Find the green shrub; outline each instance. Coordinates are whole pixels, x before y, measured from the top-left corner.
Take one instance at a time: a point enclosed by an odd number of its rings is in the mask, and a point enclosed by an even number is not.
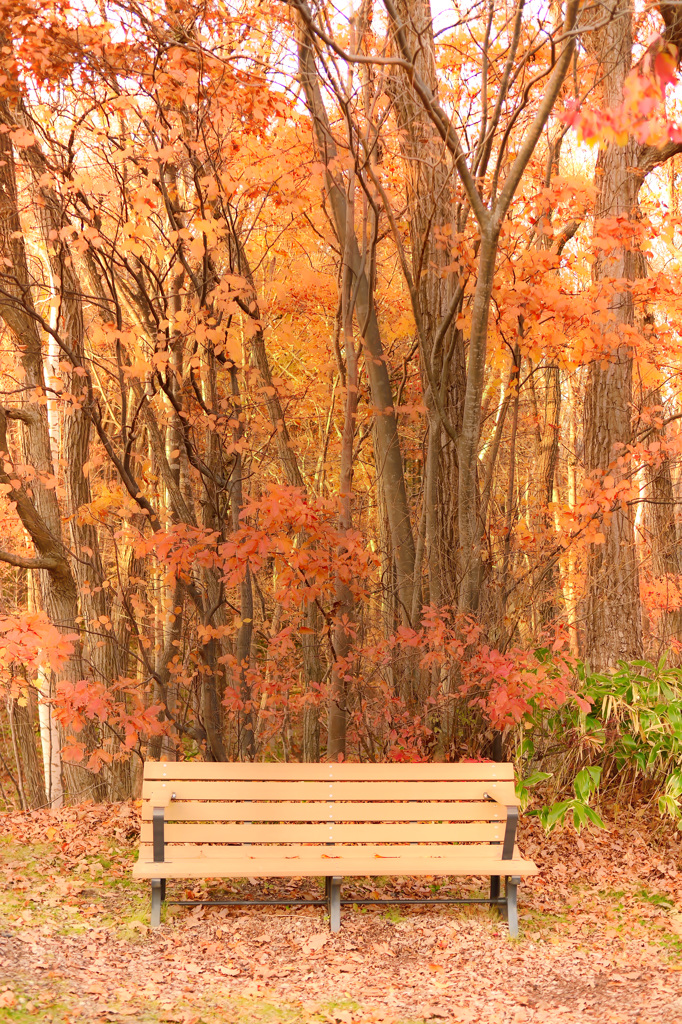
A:
[[[517,753],[522,780],[517,789],[523,805],[530,800],[530,789],[543,784],[548,796],[564,798],[534,811],[548,830],[571,815],[576,829],[586,824],[601,825],[601,820],[589,804],[597,795],[627,785],[635,789],[643,783],[657,796],[660,813],[674,818],[682,830],[682,670],[667,668],[663,660],[657,665],[642,660],[629,664],[621,663],[612,674],[591,673],[584,664],[577,664],[575,690],[592,705],[586,714],[570,703],[556,710],[532,712],[522,724],[522,732]],[[565,797],[570,785],[574,796]]]

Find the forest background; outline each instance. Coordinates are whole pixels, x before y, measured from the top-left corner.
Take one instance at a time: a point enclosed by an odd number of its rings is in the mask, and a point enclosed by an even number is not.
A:
[[[515,758],[527,782],[571,798],[544,810],[544,820],[596,820],[589,802],[599,784],[632,785],[679,819],[682,781],[681,335],[678,71],[682,10],[676,3],[570,2],[366,0],[338,8],[327,2],[1,2],[0,40],[0,564],[1,780],[4,806],[24,809],[136,795],[144,758],[359,760]]]

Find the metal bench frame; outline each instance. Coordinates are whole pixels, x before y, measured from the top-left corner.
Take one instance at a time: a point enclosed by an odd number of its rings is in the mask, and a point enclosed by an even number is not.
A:
[[[275,905],[296,906],[321,906],[327,908],[331,932],[340,931],[340,912],[342,904],[355,905],[481,905],[487,905],[499,908],[507,920],[510,937],[518,938],[518,921],[517,888],[521,880],[520,876],[491,875],[489,897],[463,899],[453,898],[413,899],[386,898],[376,899],[341,899],[342,875],[325,876],[325,898],[317,900],[284,899],[270,900],[166,900],[166,878],[151,878],[151,927],[160,926],[162,903],[184,906],[271,906]],[[165,863],[165,807],[154,806],[153,811],[153,863]],[[507,813],[502,853],[502,862],[513,859],[518,821],[518,807],[505,805]],[[500,895],[501,877],[505,877],[505,895]],[[497,802],[495,798],[486,793],[485,798]]]

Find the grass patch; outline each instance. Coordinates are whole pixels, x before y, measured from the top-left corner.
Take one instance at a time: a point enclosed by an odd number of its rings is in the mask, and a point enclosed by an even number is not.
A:
[[[384,919],[391,923],[396,924],[404,920],[404,917],[398,906],[391,906],[383,914]]]
[[[351,1024],[359,1016],[362,1020],[362,1008],[357,1001],[350,999],[333,1000],[323,1003],[315,1010],[308,1010],[295,1003],[277,1003],[269,999],[240,998],[232,996],[220,1002],[203,997],[193,1001],[176,999],[171,1006],[164,999],[138,999],[134,1003],[114,998],[99,1002],[97,1009],[87,1007],[71,995],[47,993],[31,996],[17,988],[0,991],[0,1021],[21,1024],[69,1024],[76,1020],[89,1024],[92,1019],[119,1024],[166,1024],[170,1022],[201,1024],[330,1024],[335,1021],[345,1024]],[[424,1018],[409,1018],[393,1022],[395,1024],[424,1024]],[[1,1005],[3,998],[8,1005]]]
[[[672,897],[662,893],[649,893],[646,889],[642,888],[635,893],[635,898],[643,901],[666,909],[670,909],[674,907],[674,901]]]

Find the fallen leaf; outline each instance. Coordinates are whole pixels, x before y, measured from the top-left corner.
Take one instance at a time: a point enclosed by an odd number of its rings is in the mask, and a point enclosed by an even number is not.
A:
[[[326,944],[329,939],[329,933],[325,932],[321,932],[312,936],[306,941],[302,947],[302,951],[309,954],[319,950]]]

